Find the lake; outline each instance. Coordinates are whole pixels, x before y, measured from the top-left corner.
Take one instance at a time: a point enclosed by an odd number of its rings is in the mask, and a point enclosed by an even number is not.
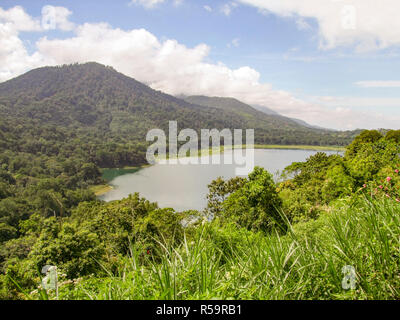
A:
[[[207,186],[215,179],[220,176],[225,179],[229,179],[235,176],[235,165],[221,164],[201,164],[197,165],[191,164],[164,165],[160,164],[156,164],[139,170],[135,169],[121,170],[111,169],[105,171],[103,177],[113,178],[109,183],[114,189],[98,198],[105,201],[120,200],[135,192],[139,192],[141,196],[153,202],[157,202],[161,208],[168,207],[173,208],[178,211],[191,210],[189,209],[202,210],[207,206],[206,196],[208,192]],[[265,168],[277,178],[278,173],[293,162],[301,162],[320,151],[306,150],[268,149],[254,149],[255,161],[255,165]],[[323,151],[329,155],[343,153],[336,151]],[[223,152],[223,156],[231,156],[233,150]]]

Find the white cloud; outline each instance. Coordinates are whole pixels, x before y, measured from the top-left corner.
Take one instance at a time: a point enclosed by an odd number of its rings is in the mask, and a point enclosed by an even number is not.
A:
[[[299,30],[307,30],[311,29],[311,26],[310,25],[304,18],[300,17],[300,18],[296,20],[296,24]]]
[[[0,24],[5,28],[15,31],[40,31],[41,29],[40,19],[35,19],[28,15],[25,11],[21,6],[18,6],[5,10],[0,7]]]
[[[206,5],[202,7],[204,8],[204,9],[209,12],[212,12],[213,10],[210,6]]]
[[[183,0],[174,0],[174,4],[173,2],[174,6],[179,6],[185,1]]]
[[[400,88],[400,81],[360,81],[355,83],[357,86],[365,88]]]
[[[319,26],[320,47],[324,49],[331,49],[340,46],[356,46],[358,51],[364,51],[387,48],[400,45],[400,21],[399,17],[400,7],[400,1],[396,0],[296,0],[238,0],[239,2],[256,7],[261,11],[274,14],[279,16],[292,18],[298,20],[299,18],[316,20]]]
[[[51,14],[41,18],[34,18],[28,15],[20,5],[6,10],[0,8],[0,81],[7,80],[14,76],[22,73],[30,69],[41,66],[48,61],[38,52],[29,54],[23,42],[19,36],[19,32],[36,32],[45,31],[42,22],[52,20],[54,27],[63,30],[70,30],[74,25],[68,21],[68,16],[72,13],[64,7],[56,7],[46,6],[47,10],[44,10],[44,13]]]
[[[400,129],[400,113],[397,111],[400,106],[400,98],[371,98],[361,97],[315,96],[311,96],[305,98],[308,103],[324,109],[325,111],[320,113],[321,119],[319,123],[327,127],[348,128],[363,128],[367,129],[376,128],[391,128]],[[330,123],[334,124],[329,125],[329,116],[333,117]],[[391,116],[385,115],[391,109]],[[338,123],[342,125],[337,126]]]
[[[240,45],[240,39],[238,38],[233,39],[230,43],[229,42],[227,46],[230,48],[231,47],[239,47]]]
[[[167,1],[165,0],[131,0],[128,4],[128,6],[137,5],[143,6],[144,8],[149,9],[153,9],[157,7],[158,5],[163,3]],[[183,0],[171,0],[174,6],[178,7],[179,6],[185,1]]]
[[[42,17],[38,18],[34,18],[28,15],[22,7],[18,6],[5,10],[0,7],[0,24],[9,29],[18,32],[30,32],[35,31],[37,32],[52,29],[57,29],[65,31],[70,31],[74,29],[74,24],[68,20],[72,12],[66,8],[47,5],[42,8]]]
[[[155,8],[157,5],[162,3],[166,1],[164,0],[130,0],[132,1],[128,4],[131,5],[133,5],[138,4],[136,5],[141,5],[146,8],[149,9]]]
[[[226,3],[220,7],[220,11],[225,15],[229,17],[233,10],[233,9],[237,7],[239,5],[235,2],[228,2],[230,3]]]
[[[65,7],[59,7],[47,5],[42,8],[42,28],[46,30],[51,29],[59,29],[65,31],[72,31],[75,27],[74,23],[69,21],[69,16],[73,13]]]
[[[364,109],[373,108],[383,108],[390,109],[388,108],[397,109],[400,107],[400,97],[368,97],[346,96],[314,96],[310,97],[306,97],[306,100],[317,104],[332,107],[342,107],[346,108],[355,107]],[[400,114],[400,110],[396,113]]]
[[[18,35],[18,31],[14,30],[10,25],[6,24],[0,23],[0,81],[9,79],[30,69],[42,65],[42,60],[40,54],[36,53],[29,55],[22,41]]]

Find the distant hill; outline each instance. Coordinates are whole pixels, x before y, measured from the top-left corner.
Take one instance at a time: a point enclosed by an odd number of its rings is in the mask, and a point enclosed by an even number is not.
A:
[[[217,108],[227,111],[235,112],[238,116],[251,117],[255,122],[260,122],[261,126],[268,124],[273,127],[277,125],[281,128],[289,126],[291,129],[300,128],[319,129],[325,131],[334,131],[336,130],[327,129],[317,126],[313,126],[302,120],[283,116],[270,108],[258,105],[248,105],[234,98],[217,97],[197,96],[182,96],[180,97],[190,103]]]
[[[290,119],[303,126],[309,128],[327,130],[334,131],[336,130],[321,127],[321,126],[312,125],[303,120],[294,118],[290,118]],[[279,116],[280,114],[273,110],[266,107],[257,105],[253,105],[253,106],[255,109],[270,115],[277,115]]]
[[[265,110],[259,110],[236,99],[232,98],[218,97],[196,96],[189,96],[184,98],[184,100],[193,104],[217,108],[226,111],[233,112],[239,116],[254,120],[261,121],[263,126],[268,124],[272,127],[278,126],[282,128],[282,124],[285,127],[289,126],[293,128],[300,127],[293,121],[289,118],[283,117],[269,109],[265,108]]]
[[[253,128],[256,132],[256,143],[265,144],[347,145],[355,134],[351,132],[335,132],[310,128],[287,117],[265,114],[237,100],[226,98],[188,97],[183,100],[155,90],[109,67],[96,63],[87,63],[35,69],[16,78],[0,84],[0,116],[5,121],[33,122],[38,125],[47,125],[87,132],[118,141],[126,139],[143,143],[148,130],[155,128],[168,129],[168,121],[178,121],[179,129],[192,128],[198,131],[203,128],[222,128],[240,129]]]
[[[227,112],[234,113],[238,117],[246,119],[246,122],[250,128],[254,128],[260,130],[270,129],[283,130],[304,130],[306,127],[289,118],[284,117],[277,114],[267,114],[256,109],[234,98],[211,97],[203,96],[189,96],[184,98],[185,101],[193,104],[220,109]]]

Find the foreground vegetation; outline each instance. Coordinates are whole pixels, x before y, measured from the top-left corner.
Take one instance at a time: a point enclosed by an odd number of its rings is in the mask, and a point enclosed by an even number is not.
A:
[[[246,178],[236,178],[226,181],[219,177],[209,185],[208,208],[203,212],[192,211],[176,212],[172,209],[161,208],[135,194],[124,200],[105,203],[97,200],[82,186],[82,192],[87,198],[77,198],[76,203],[71,203],[55,188],[64,187],[61,182],[42,196],[42,206],[30,205],[32,212],[23,216],[24,207],[12,203],[6,193],[18,189],[18,177],[3,169],[1,173],[2,198],[0,208],[2,222],[0,256],[0,298],[5,299],[55,299],[55,292],[46,292],[40,287],[41,269],[46,264],[57,265],[60,276],[59,299],[354,299],[398,299],[400,288],[399,268],[400,242],[400,131],[389,131],[385,136],[377,131],[364,131],[346,149],[344,157],[318,153],[303,163],[294,163],[285,169],[281,183],[275,184],[271,174],[259,167]],[[354,269],[354,278],[349,272]]]
[[[105,269],[108,273],[99,278],[92,276],[84,279],[67,282],[60,288],[60,299],[396,299],[400,298],[400,262],[399,258],[400,238],[400,206],[388,200],[375,201],[366,197],[355,203],[342,203],[329,214],[325,214],[315,221],[294,225],[285,236],[256,234],[240,229],[233,225],[222,225],[217,221],[199,227],[192,236],[185,237],[183,243],[176,247],[160,242],[155,256],[143,256],[146,248],[137,244],[131,244],[129,256],[125,258],[117,272]],[[343,290],[342,283],[346,275],[342,272],[343,266],[351,265],[356,269],[355,290]]]

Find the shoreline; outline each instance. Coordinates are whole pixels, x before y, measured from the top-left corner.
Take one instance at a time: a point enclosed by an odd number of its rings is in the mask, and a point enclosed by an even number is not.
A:
[[[343,152],[347,149],[345,147],[335,146],[322,146],[300,145],[263,145],[257,144],[259,145],[253,145],[250,149],[281,150],[298,150],[321,151],[332,151]],[[218,148],[202,149],[198,151],[197,156],[201,157],[202,156],[211,155],[214,153],[218,153],[222,152],[226,150],[238,149],[242,148],[242,149],[246,148],[246,145],[237,145],[232,147],[226,147],[222,146]],[[165,160],[166,159],[172,159],[181,158],[183,157],[166,157],[158,157],[157,159]],[[190,157],[190,155],[186,155],[182,158]]]
[[[111,185],[105,184],[100,184],[102,185],[97,185],[89,187],[89,191],[90,189],[95,195],[97,197],[101,196],[109,192],[114,189]]]
[[[94,193],[96,197],[99,197],[113,190],[115,188],[110,183],[111,180],[107,179],[103,176],[104,172],[108,170],[111,171],[120,171],[118,170],[125,171],[129,171],[136,172],[147,167],[148,167],[152,166],[148,164],[140,166],[126,166],[122,168],[100,168],[100,171],[102,175],[103,181],[104,179],[106,183],[90,186],[89,189],[90,190]]]
[[[255,145],[254,148],[257,149],[276,149],[297,150],[303,150],[322,151],[345,151],[346,147],[332,146],[318,146],[298,145]]]
[[[320,146],[300,145],[254,145],[254,149],[273,149],[294,150],[302,150],[321,151],[345,151],[346,147],[334,146]]]
[[[299,150],[322,151],[336,151],[341,152],[345,151],[345,147],[333,146],[320,146],[298,145],[255,145],[251,148],[255,149],[286,150]],[[226,150],[245,148],[245,144],[241,146],[235,146],[226,148],[223,146],[216,149],[216,148],[203,149],[198,151],[198,157],[210,155],[216,152],[219,153],[223,152]],[[96,185],[89,188],[91,190],[95,193],[96,197],[99,197],[113,190],[115,188],[108,183],[112,180],[112,178],[109,182],[106,178],[107,184]],[[153,166],[150,164],[146,164],[141,166],[126,166],[122,168],[101,168],[102,175],[105,170],[114,171],[125,171],[123,170],[130,171],[130,170],[134,173],[142,169],[147,168]],[[166,159],[174,159],[168,157]],[[184,157],[191,157],[189,155]],[[127,172],[123,174],[130,173]]]

